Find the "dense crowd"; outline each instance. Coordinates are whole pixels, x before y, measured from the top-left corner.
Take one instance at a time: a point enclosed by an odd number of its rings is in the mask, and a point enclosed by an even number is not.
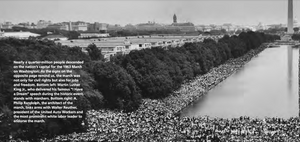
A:
[[[212,142],[223,141],[250,142],[255,141],[284,141],[295,142],[300,140],[300,122],[299,118],[282,119],[280,118],[269,118],[261,119],[244,117],[230,119],[203,117],[196,118],[180,117],[175,115],[188,105],[203,96],[206,92],[229,76],[265,48],[261,48],[251,51],[242,57],[233,59],[218,67],[214,68],[205,75],[196,77],[196,78],[183,84],[181,88],[168,97],[162,100],[158,100],[144,99],[142,104],[138,110],[130,113],[126,113],[109,110],[92,110],[87,113],[88,123],[82,125],[87,125],[88,130],[84,133],[75,133],[67,135],[58,136],[51,140],[44,141],[210,141]]]
[[[185,140],[198,141],[242,141],[247,142],[260,141],[264,142],[269,141],[271,142],[276,141],[284,141],[295,142],[300,140],[300,122],[299,118],[291,118],[286,120],[277,118],[255,119],[247,117],[243,117],[231,119],[213,118],[206,117],[192,118],[185,117],[181,118],[170,114],[164,116],[162,115],[153,114],[142,112],[134,114],[133,113],[129,114],[106,111],[89,111],[89,130],[85,133],[75,133],[64,136],[60,136],[56,137],[56,140],[63,141],[81,141],[79,140],[88,141],[146,141],[181,141]]]

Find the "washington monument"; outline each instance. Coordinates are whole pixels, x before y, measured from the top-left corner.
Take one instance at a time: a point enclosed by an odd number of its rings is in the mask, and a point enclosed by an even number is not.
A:
[[[287,30],[287,34],[293,34],[294,33],[293,26],[293,0],[288,0],[288,21],[287,26],[288,26]]]
[[[284,41],[290,41],[292,40],[292,36],[294,32],[293,27],[293,0],[288,0],[288,16],[287,27],[287,31],[285,35],[281,37],[281,40]]]

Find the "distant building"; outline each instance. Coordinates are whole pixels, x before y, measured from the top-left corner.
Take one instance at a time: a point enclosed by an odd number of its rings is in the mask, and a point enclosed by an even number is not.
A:
[[[280,24],[272,24],[270,25],[266,25],[270,28],[275,29],[279,29],[285,27],[286,27],[286,25]]]
[[[14,26],[18,27],[22,27],[27,28],[27,26],[31,25],[27,22],[28,23],[20,23]]]
[[[56,41],[57,40],[63,41],[68,40],[68,38],[62,35],[48,35],[42,38],[43,39]]]
[[[119,31],[124,29],[119,25],[115,24],[116,25],[108,25],[107,28],[108,31]]]
[[[197,36],[168,36],[152,35],[150,36],[140,36],[120,37],[116,37],[97,39],[80,39],[72,40],[60,41],[56,41],[56,43],[60,43],[61,45],[65,45],[71,47],[79,47],[81,48],[83,52],[87,52],[86,48],[91,44],[95,44],[101,51],[105,58],[105,59],[109,60],[109,58],[118,54],[129,54],[131,51],[136,50],[140,50],[155,47],[160,47],[165,49],[169,47],[176,47],[184,45],[186,43],[196,42],[203,41],[203,37]],[[215,38],[213,37],[206,37],[209,38]]]
[[[38,29],[47,28],[48,26],[49,25],[53,23],[51,21],[39,20],[37,23],[36,29],[37,28]]]
[[[57,23],[59,24],[51,24],[47,26],[48,29],[52,29],[61,30],[68,30],[68,26],[65,24]]]
[[[180,31],[185,32],[191,32],[196,31],[196,28],[193,23],[188,22],[186,23],[173,23],[172,26],[177,27]]]
[[[257,30],[256,26],[244,26],[244,29],[252,31],[256,31]]]
[[[37,25],[33,23],[31,23],[30,28],[32,29],[36,29],[37,27]]]
[[[88,24],[82,21],[73,22],[69,21],[71,22],[64,22],[61,24],[65,26],[63,27],[65,30],[72,31],[87,31],[88,29]]]
[[[104,23],[100,23],[96,22],[92,24],[89,24],[88,27],[88,31],[92,31],[97,32],[106,33],[108,29],[108,24]]]
[[[195,29],[198,31],[205,31],[205,27],[207,26],[204,25],[199,25],[195,26]]]
[[[75,31],[87,31],[88,30],[88,26],[87,23],[79,21],[77,22],[72,23],[72,30]]]
[[[69,41],[57,41],[57,43],[62,43],[60,44],[65,45],[71,47],[81,47],[81,48],[83,52],[87,52],[86,48],[91,44],[95,44],[97,48],[101,49],[101,52],[106,60],[110,60],[110,57],[120,54],[124,54],[128,53],[128,49],[126,49],[126,45],[124,41],[112,41],[114,42],[109,41],[105,41],[83,40],[73,40]]]
[[[297,18],[295,16],[294,20],[294,24],[293,22],[294,27],[299,27],[299,24]]]
[[[24,25],[25,28],[32,29],[36,29],[37,27],[37,25],[33,23],[29,24],[31,23],[27,22],[26,25]]]
[[[94,44],[96,45],[96,46],[101,49],[101,51],[105,56],[105,54],[114,53],[115,55],[120,54],[125,54],[125,44],[120,42],[98,42]]]
[[[29,32],[4,32],[0,35],[5,38],[5,37],[9,37],[21,39],[28,39],[30,37],[37,37],[41,35]]]
[[[70,22],[66,25],[68,25],[68,31],[73,31],[72,22]]]
[[[174,29],[178,29],[183,32],[191,32],[196,31],[196,29],[193,23],[189,22],[183,23],[177,23],[177,17],[175,13],[173,16],[173,24],[172,22],[171,26],[178,27]]]
[[[173,23],[175,23],[176,25],[177,21],[177,17],[175,13],[173,16]]]
[[[33,23],[29,24],[31,23],[28,22],[24,23],[20,23],[17,25],[12,26],[15,27],[20,27],[30,29],[36,29],[36,25]]]
[[[10,22],[4,22],[1,27],[1,29],[12,29],[12,28],[14,25]]]
[[[180,28],[177,26],[169,25],[168,25],[164,26],[165,31],[166,30],[173,31],[180,31]]]
[[[81,32],[79,38],[98,38],[105,37],[109,37],[109,33],[105,33],[93,32]]]
[[[256,27],[256,30],[265,30],[265,28],[260,21],[259,23]]]
[[[226,23],[222,25],[222,28],[227,30],[225,31],[235,31],[235,29],[234,25],[233,25],[230,23]]]
[[[284,41],[290,41],[291,39],[292,38],[288,35],[283,35],[285,36],[281,37],[281,40]]]
[[[138,24],[134,27],[137,27],[135,28],[139,30],[152,31],[157,31],[162,30],[165,28],[163,26],[154,22],[150,22],[150,20],[148,23],[144,23]]]

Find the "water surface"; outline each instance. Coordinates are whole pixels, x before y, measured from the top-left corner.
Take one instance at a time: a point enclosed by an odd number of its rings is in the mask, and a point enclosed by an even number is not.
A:
[[[298,100],[299,97],[298,92],[298,68],[299,48],[292,48],[288,46],[282,46],[278,48],[269,48],[260,53],[257,57],[255,57],[240,70],[215,87],[215,88],[209,91],[207,95],[182,111],[182,116],[205,116],[225,118],[230,118],[243,116],[247,116],[260,118],[269,117],[277,117],[286,118],[298,116],[299,109]]]

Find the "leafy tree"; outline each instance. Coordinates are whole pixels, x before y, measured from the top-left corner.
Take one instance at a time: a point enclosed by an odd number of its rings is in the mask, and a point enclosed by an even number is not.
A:
[[[293,34],[292,37],[293,40],[300,40],[300,34]]]
[[[104,60],[104,57],[101,52],[101,49],[97,48],[98,47],[94,44],[90,44],[87,48],[87,50],[91,59],[94,60]]]
[[[123,109],[129,111],[137,108],[141,100],[141,96],[138,91],[138,89],[134,81],[130,75],[122,68],[121,67],[110,62],[106,63],[102,62],[99,62],[95,64],[94,71],[94,75],[98,85],[97,86],[98,90],[100,90],[103,94],[103,95],[106,99],[106,105],[110,107],[111,108]]]

